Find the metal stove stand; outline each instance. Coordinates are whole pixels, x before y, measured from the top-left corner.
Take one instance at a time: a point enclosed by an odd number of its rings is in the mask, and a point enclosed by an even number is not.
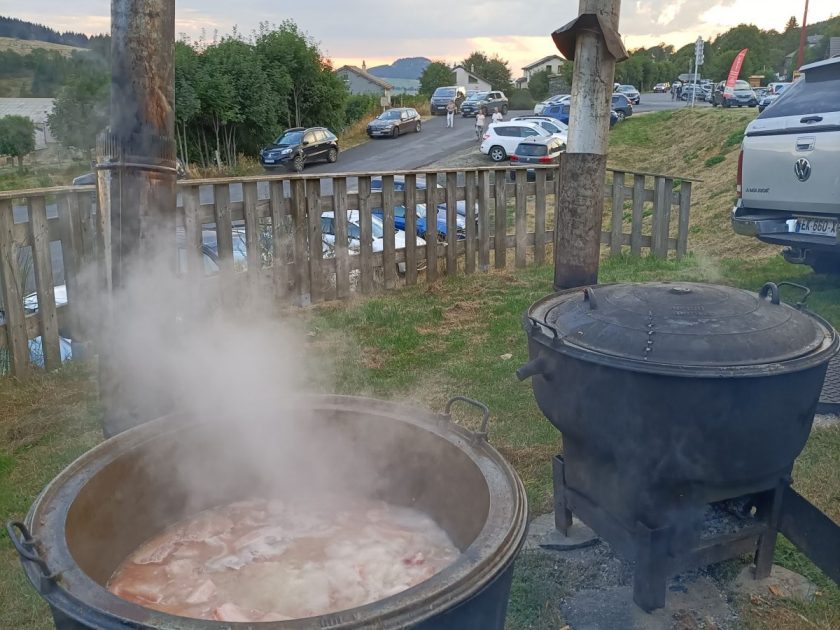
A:
[[[566,484],[564,459],[558,454],[553,461],[555,523],[558,530],[565,534],[572,523],[572,513],[590,527],[620,555],[635,562],[634,585],[634,601],[642,609],[649,612],[664,606],[668,579],[679,572],[719,562],[750,553],[755,553],[755,577],[760,580],[770,575],[781,516],[782,501],[791,481],[782,479],[775,488],[745,497],[739,497],[706,506],[706,516],[699,537],[693,537],[693,542],[681,548],[682,538],[675,524],[653,529],[638,521],[633,528],[629,528],[606,510]]]

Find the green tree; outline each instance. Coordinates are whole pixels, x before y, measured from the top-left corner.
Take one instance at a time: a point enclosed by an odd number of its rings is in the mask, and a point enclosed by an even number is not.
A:
[[[431,96],[435,90],[439,87],[452,85],[455,80],[454,73],[445,62],[431,62],[425,69],[421,75],[420,80],[420,93],[427,96]]]
[[[787,22],[784,31],[786,33],[795,29],[799,28],[798,22],[796,16],[791,16]]]
[[[531,75],[531,76],[528,82],[528,88],[534,99],[539,100],[545,99],[549,94],[549,72],[546,70],[541,70]]]
[[[190,157],[188,131],[191,124],[197,117],[201,109],[201,103],[196,88],[196,81],[198,70],[198,56],[195,50],[185,42],[181,41],[175,43],[174,69],[175,73],[175,102],[176,136],[178,152],[185,165],[189,167]]]
[[[97,134],[107,126],[109,117],[110,78],[107,73],[95,68],[86,68],[71,77],[59,91],[55,101],[53,110],[48,119],[51,132],[66,146],[86,150],[91,149],[95,146]]]
[[[484,53],[480,51],[474,51],[461,64],[467,70],[476,74],[490,83],[492,89],[497,90],[508,91],[512,89],[512,76],[507,62],[496,55],[489,57]]]
[[[0,118],[0,154],[17,157],[19,170],[23,168],[23,157],[34,151],[35,147],[35,127],[31,119],[21,116],[11,115]]]

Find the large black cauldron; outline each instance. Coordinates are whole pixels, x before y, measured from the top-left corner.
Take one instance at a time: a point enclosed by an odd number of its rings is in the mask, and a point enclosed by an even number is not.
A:
[[[777,285],[767,284],[760,294],[721,286],[685,283],[603,285],[559,292],[533,304],[524,319],[531,361],[518,372],[520,378],[531,377],[536,400],[546,417],[563,432],[566,485],[606,509],[630,530],[640,521],[653,528],[674,520],[675,511],[776,487],[807,441],[829,359],[838,351],[838,338],[832,327],[816,315],[780,302]]]
[[[219,630],[237,626],[273,629],[333,629],[502,630],[504,623],[514,559],[525,538],[527,511],[524,487],[514,471],[486,441],[486,415],[483,430],[476,434],[451,423],[448,415],[437,415],[381,401],[344,397],[324,397],[305,401],[298,419],[286,417],[260,431],[236,431],[236,424],[172,415],[120,434],[83,455],[50,483],[33,505],[25,523],[10,526],[10,534],[23,557],[28,578],[53,608],[57,628]],[[287,499],[324,491],[370,495],[427,512],[443,527],[463,552],[456,562],[428,580],[408,590],[375,603],[334,614],[295,621],[237,624],[174,617],[119,599],[103,587],[119,563],[140,544],[169,525],[203,509],[251,496],[272,496]],[[28,543],[19,537],[27,525],[33,537]]]

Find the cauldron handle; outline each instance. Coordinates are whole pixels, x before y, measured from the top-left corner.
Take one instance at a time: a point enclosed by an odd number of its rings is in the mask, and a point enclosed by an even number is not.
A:
[[[37,541],[32,537],[27,527],[23,522],[15,521],[9,521],[6,525],[7,534],[12,544],[21,557],[21,558],[37,565],[40,569],[42,590],[46,590],[46,583],[54,581],[58,574],[50,571],[45,561],[38,554],[35,546]]]
[[[444,412],[446,416],[451,416],[451,409],[454,403],[459,402],[463,402],[473,406],[482,411],[482,420],[479,431],[473,432],[474,436],[479,439],[487,439],[488,433],[488,427],[490,412],[489,407],[483,403],[479,401],[462,396],[455,396],[447,402]]]
[[[770,296],[771,303],[776,305],[780,304],[780,296],[779,289],[778,285],[772,282],[766,282],[762,287],[759,293],[759,298],[765,299]]]

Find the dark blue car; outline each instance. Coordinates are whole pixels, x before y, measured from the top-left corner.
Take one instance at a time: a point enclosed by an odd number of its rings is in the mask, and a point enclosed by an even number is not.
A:
[[[437,229],[439,238],[445,239],[448,231],[447,226],[446,203],[437,205]],[[418,236],[425,237],[426,231],[426,204],[416,204],[416,232]],[[406,230],[406,210],[403,204],[394,208],[395,228],[402,230]],[[456,219],[458,241],[465,238],[465,222],[463,217],[465,213],[465,206],[462,213],[460,207]],[[394,176],[394,191],[405,191],[405,182],[403,176]],[[376,191],[382,191],[382,177],[373,177],[371,181],[371,190]],[[426,187],[425,179],[417,179],[417,188],[423,191]],[[373,208],[372,213],[382,218],[384,214],[382,208]],[[464,202],[459,202],[460,206]]]
[[[569,124],[570,108],[570,103],[554,103],[546,106],[543,111],[542,116],[549,116],[558,120],[567,125]],[[613,127],[622,118],[615,110],[611,110],[610,115],[610,127]],[[626,101],[626,97],[623,97]]]

